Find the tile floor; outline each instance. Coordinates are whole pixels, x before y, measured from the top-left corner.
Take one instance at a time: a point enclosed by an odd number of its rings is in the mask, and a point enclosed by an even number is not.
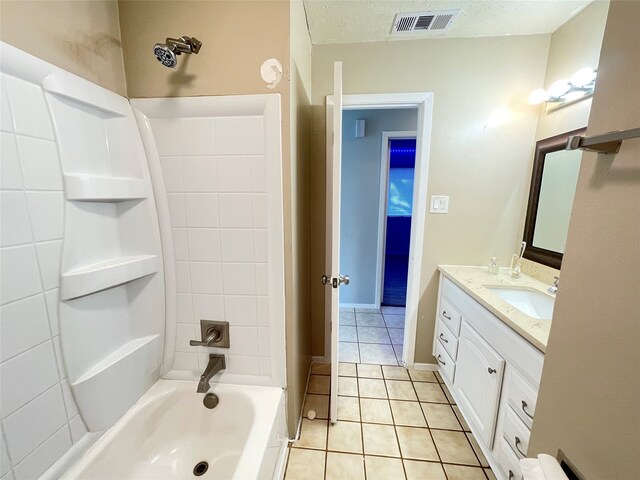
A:
[[[338,422],[333,426],[328,422],[329,398],[329,364],[313,364],[304,410],[305,414],[311,409],[316,410],[317,418],[312,421],[304,417],[300,440],[290,443],[285,480],[404,480],[496,480],[493,474],[446,388],[437,373],[425,371],[409,371],[403,367],[366,364],[340,363],[339,370]]]
[[[398,366],[402,364],[402,357],[404,333],[405,307],[384,307],[380,309],[340,308],[339,355],[340,362]]]

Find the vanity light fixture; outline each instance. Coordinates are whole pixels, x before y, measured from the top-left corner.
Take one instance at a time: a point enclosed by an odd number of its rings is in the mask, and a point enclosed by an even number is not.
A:
[[[556,109],[589,97],[593,95],[595,84],[597,69],[585,68],[578,71],[572,76],[570,80],[558,80],[551,85],[548,90],[540,89],[535,89],[529,96],[527,101],[531,104],[536,105],[547,102],[547,113]]]

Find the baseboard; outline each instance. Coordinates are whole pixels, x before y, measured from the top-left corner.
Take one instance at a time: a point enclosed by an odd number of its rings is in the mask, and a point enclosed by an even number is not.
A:
[[[414,363],[413,369],[415,370],[432,371],[438,371],[438,366],[437,364],[419,363]]]
[[[312,356],[311,360],[313,364],[314,363],[330,363],[330,358],[328,358],[324,356]]]
[[[380,307],[379,305],[373,304],[366,304],[346,303],[342,303],[338,306],[340,306],[340,308],[356,308],[379,309]]]

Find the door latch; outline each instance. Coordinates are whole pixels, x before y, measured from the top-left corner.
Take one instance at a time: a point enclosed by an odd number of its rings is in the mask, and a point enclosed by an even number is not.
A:
[[[338,288],[342,284],[349,285],[350,279],[348,275],[340,275],[337,277],[332,277],[329,275],[322,275],[321,281],[323,285],[329,285],[334,288]]]

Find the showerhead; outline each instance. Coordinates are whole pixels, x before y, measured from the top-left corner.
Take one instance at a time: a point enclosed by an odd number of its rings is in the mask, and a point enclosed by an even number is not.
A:
[[[164,43],[156,43],[153,50],[157,60],[167,67],[174,68],[177,64],[177,56],[182,53],[189,54],[193,53],[197,54],[202,46],[202,43],[193,37],[184,36],[179,39],[167,38]]]
[[[159,61],[165,66],[170,68],[174,68],[177,64],[177,58],[175,53],[171,49],[168,45],[158,43],[154,47],[154,53],[158,61]]]

